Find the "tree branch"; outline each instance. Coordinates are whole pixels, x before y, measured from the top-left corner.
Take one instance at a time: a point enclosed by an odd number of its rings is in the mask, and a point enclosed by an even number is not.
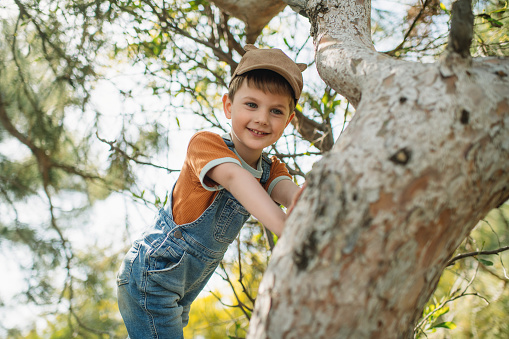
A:
[[[221,261],[220,266],[224,273],[225,273],[226,277],[222,277],[230,286],[238,303],[238,305],[232,307],[239,307],[246,317],[248,319],[252,318],[248,312],[249,310],[250,314],[252,312],[252,308],[251,308],[246,305],[241,301],[239,296],[229,276],[223,263]]]
[[[240,244],[241,246],[241,242],[239,238],[237,238],[237,248],[239,267],[239,276],[238,281],[240,284],[242,288],[243,292],[251,302],[253,305],[255,301],[255,299],[250,294],[245,285],[243,279],[244,277],[242,267],[242,254]]]
[[[167,11],[161,11],[161,13],[158,12],[158,6],[150,1],[149,0],[145,0],[145,3],[151,8],[153,12],[158,18],[161,23],[164,22],[172,30],[176,33],[193,41],[197,43],[205,46],[211,49],[216,56],[222,61],[226,62],[231,66],[237,64],[229,55],[209,41],[202,40],[197,38],[193,36],[188,32],[182,29],[167,15]]]
[[[454,52],[460,55],[461,57],[466,58],[470,57],[470,47],[473,35],[473,26],[474,18],[472,10],[471,0],[458,0],[452,4],[452,10],[451,27],[447,49],[449,52]]]
[[[29,148],[36,159],[39,165],[39,169],[41,173],[44,187],[47,187],[50,183],[49,170],[51,166],[51,160],[44,149],[37,147],[30,138],[26,136],[17,129],[12,123],[7,114],[4,101],[0,92],[0,123],[6,131],[20,142]]]
[[[509,250],[509,246],[505,246],[494,250],[486,251],[478,251],[466,253],[458,255],[450,260],[447,264],[447,266],[451,266],[452,265],[458,260],[463,259],[468,257],[472,257],[480,255],[491,255],[500,253]]]
[[[326,124],[321,124],[313,120],[308,118],[299,110],[295,108],[295,118],[291,122],[294,127],[301,136],[304,139],[308,141],[323,152],[328,151],[333,147],[334,141],[332,134],[332,129]]]
[[[39,24],[31,14],[29,14],[24,4],[19,0],[15,0],[15,2],[18,7],[20,13],[20,17],[25,18],[30,20],[36,29],[38,34],[42,41],[42,49],[43,49],[45,58],[48,62],[48,64],[57,78],[61,80],[66,80],[70,85],[74,87],[73,81],[69,75],[59,75],[56,68],[51,61],[53,59],[48,50],[47,45],[61,58],[67,62],[68,67],[72,68],[75,61],[73,58],[66,54],[65,51],[52,41],[47,33],[43,30]],[[91,73],[94,73],[92,69],[90,68]]]
[[[397,47],[390,51],[384,53],[391,56],[395,56],[396,52],[402,49],[404,47],[403,46],[415,27],[417,23],[421,18],[431,0],[426,0],[423,5],[421,9],[415,18],[404,36],[402,41]]]
[[[112,141],[108,141],[99,137],[98,133],[96,131],[96,137],[102,142],[109,145],[110,147],[110,151],[113,151],[118,153],[122,156],[129,160],[141,165],[145,165],[152,166],[156,168],[163,169],[169,172],[177,172],[181,170],[170,169],[166,167],[138,160],[134,157],[129,156],[125,151],[121,149],[116,145],[117,141],[116,140]]]

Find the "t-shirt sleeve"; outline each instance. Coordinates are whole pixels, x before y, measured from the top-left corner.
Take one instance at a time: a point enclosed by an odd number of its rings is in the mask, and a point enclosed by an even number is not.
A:
[[[264,187],[270,196],[272,191],[276,184],[283,180],[292,180],[292,176],[289,173],[287,168],[285,164],[280,161],[276,156],[272,156],[271,159],[272,162],[271,167],[269,180],[267,182]]]
[[[237,156],[227,146],[221,136],[211,132],[199,132],[190,139],[188,150],[188,155],[189,165],[195,176],[199,179],[202,186],[209,191],[216,191],[222,189],[222,187],[208,177],[207,174],[212,168],[220,164],[229,162],[237,164],[241,167],[241,163]]]

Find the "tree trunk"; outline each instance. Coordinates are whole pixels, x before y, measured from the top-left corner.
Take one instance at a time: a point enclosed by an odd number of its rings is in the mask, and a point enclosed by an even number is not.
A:
[[[493,58],[474,60],[452,51],[436,64],[411,63],[392,59],[375,51],[370,40],[370,2],[361,0],[329,1],[307,1],[306,11],[311,20],[317,49],[316,62],[319,73],[325,82],[356,105],[356,113],[351,123],[331,151],[315,164],[307,179],[308,186],[290,217],[285,230],[275,249],[260,288],[248,338],[409,338],[425,304],[432,294],[448,260],[479,219],[509,198],[509,60]]]

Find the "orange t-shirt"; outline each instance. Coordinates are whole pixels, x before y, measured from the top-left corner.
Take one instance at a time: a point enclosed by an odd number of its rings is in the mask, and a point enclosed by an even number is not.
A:
[[[259,182],[262,172],[261,162],[264,161],[260,158],[257,169],[252,168],[240,158],[236,152],[230,150],[225,143],[222,137],[217,134],[210,132],[203,131],[197,133],[191,138],[188,146],[187,155],[185,160],[179,177],[173,191],[173,217],[176,224],[180,225],[192,222],[202,215],[205,210],[210,206],[219,190],[224,188],[207,177],[207,172],[214,167],[220,164],[228,162],[236,163],[249,171]],[[264,186],[269,195],[274,187],[280,180],[291,179],[286,166],[274,156],[271,159],[270,177]],[[229,135],[223,136],[229,139]]]

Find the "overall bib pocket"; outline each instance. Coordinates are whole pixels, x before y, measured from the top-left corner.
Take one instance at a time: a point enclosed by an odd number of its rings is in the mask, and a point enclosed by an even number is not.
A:
[[[240,229],[248,218],[250,214],[237,200],[229,198],[225,204],[222,210],[214,229],[214,237],[218,242],[227,243],[232,243],[235,239],[239,233]]]

